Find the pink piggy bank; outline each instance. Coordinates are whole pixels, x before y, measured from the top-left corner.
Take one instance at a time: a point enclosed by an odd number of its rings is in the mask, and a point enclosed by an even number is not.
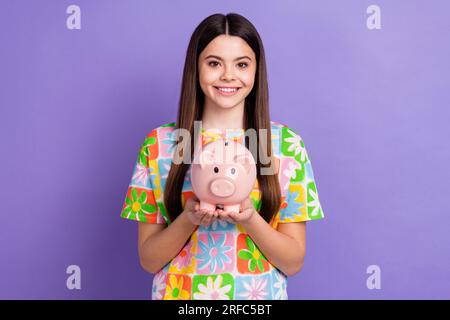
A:
[[[191,169],[191,180],[192,188],[194,193],[200,201],[200,209],[215,211],[217,205],[221,205],[225,211],[230,211],[239,212],[241,202],[248,197],[256,181],[256,163],[250,151],[240,143],[233,140],[228,140],[220,139],[206,144],[200,151],[195,153]]]

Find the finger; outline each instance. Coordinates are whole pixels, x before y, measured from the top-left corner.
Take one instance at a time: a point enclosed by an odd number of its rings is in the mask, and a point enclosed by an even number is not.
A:
[[[209,226],[209,225],[211,221],[212,216],[213,216],[211,212],[206,212],[206,213],[202,220],[202,226],[206,227]]]
[[[243,211],[250,206],[251,199],[249,197],[247,198],[242,202],[241,203],[240,207],[240,211]]]
[[[200,210],[196,210],[195,212],[196,216],[200,217],[198,218],[202,218],[206,215],[206,211],[204,210],[198,209]]]
[[[245,210],[245,209],[247,205],[247,199],[244,199],[240,204],[239,211],[241,211]]]
[[[206,212],[202,210],[198,211],[199,222],[198,224],[202,226],[203,226],[203,223],[206,216]]]
[[[233,220],[234,219],[228,218],[225,220],[229,223],[234,224],[237,222]]]
[[[209,220],[207,221],[208,225],[208,226],[212,224],[214,222],[215,218],[215,211],[210,211],[212,212],[208,212],[208,216]]]
[[[219,212],[215,211],[214,210],[212,219],[211,223],[213,223],[217,221],[218,217],[218,213]]]
[[[235,212],[230,212],[228,216],[230,220],[231,219],[233,222],[237,222],[239,220],[237,216],[237,213]]]
[[[206,212],[202,210],[199,210],[194,212],[196,217],[197,217],[198,221],[199,226],[200,225],[202,221],[206,214]]]
[[[226,221],[227,217],[227,214],[222,210],[218,210],[218,215],[219,219],[224,220]]]
[[[220,214],[220,219],[229,223],[230,223],[234,224],[235,222],[234,220],[229,217],[229,212],[222,211],[218,214]]]

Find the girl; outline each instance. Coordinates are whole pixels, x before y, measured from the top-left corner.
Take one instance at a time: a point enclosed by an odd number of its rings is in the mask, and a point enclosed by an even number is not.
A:
[[[304,264],[306,221],[323,218],[310,161],[301,137],[285,125],[271,121],[269,117],[267,76],[264,50],[259,34],[248,20],[237,14],[214,14],[202,21],[191,37],[185,62],[177,122],[159,126],[148,134],[140,150],[121,214],[123,218],[139,221],[138,249],[142,268],[155,275],[153,280],[152,299],[287,299],[286,277],[298,273]],[[257,157],[257,180],[249,197],[240,204],[240,212],[226,212],[218,207],[213,211],[200,211],[197,197],[193,194],[190,182],[190,163],[172,161],[175,154],[185,159],[193,154],[196,141],[205,144],[220,138],[233,139],[247,146],[245,138],[246,129],[266,129],[266,137],[258,135],[258,144],[265,147],[270,163],[261,161],[261,153]],[[175,129],[186,129],[190,134],[190,149],[181,150]],[[202,130],[195,137],[194,121],[202,121]],[[272,174],[262,174],[263,169],[275,168]]]

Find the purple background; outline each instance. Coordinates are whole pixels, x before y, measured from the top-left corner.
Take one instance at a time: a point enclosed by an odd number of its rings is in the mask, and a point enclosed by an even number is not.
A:
[[[243,1],[30,1],[2,0],[0,6],[0,147],[0,194],[2,207],[0,218],[0,299],[41,299],[146,299],[150,297],[152,277],[140,268],[137,252],[137,224],[119,217],[139,148],[145,136],[155,127],[175,120],[186,48],[191,34],[200,21],[212,13],[238,12],[254,23],[264,42],[267,58],[272,119],[290,126],[304,138],[312,163],[325,219],[307,224],[307,257],[303,271],[289,279],[289,299],[398,299],[450,299],[450,267],[449,160],[450,44],[447,33],[450,28],[448,1]],[[366,26],[366,8],[372,4],[381,6],[382,30],[369,30]],[[81,30],[67,30],[66,9],[71,3],[81,6]],[[71,263],[81,267],[81,290],[68,290],[66,269]],[[381,269],[381,290],[369,290],[366,286],[368,265],[378,265]]]

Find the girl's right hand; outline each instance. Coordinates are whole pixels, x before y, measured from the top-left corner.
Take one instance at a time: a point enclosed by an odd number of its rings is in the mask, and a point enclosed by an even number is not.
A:
[[[199,208],[200,204],[198,200],[194,195],[187,200],[185,207],[185,210],[188,217],[191,222],[195,225],[200,225],[204,227],[207,227],[215,221],[216,221],[218,215],[217,210],[213,211],[200,210]]]

